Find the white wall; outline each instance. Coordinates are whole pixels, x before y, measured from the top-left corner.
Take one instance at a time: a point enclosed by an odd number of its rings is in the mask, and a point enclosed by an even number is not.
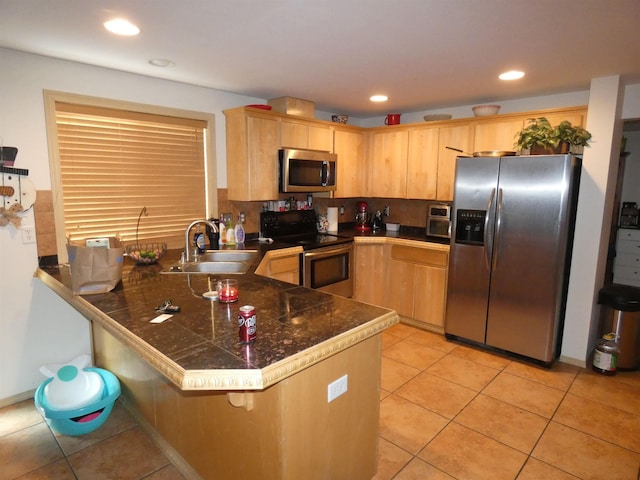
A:
[[[8,50],[0,49],[0,63],[2,70],[0,77],[0,134],[6,144],[20,148],[15,167],[29,169],[29,177],[38,189],[51,189],[42,91],[46,89],[213,113],[216,117],[216,147],[218,186],[223,189],[227,184],[225,158],[225,125],[222,110],[250,103],[261,103],[265,100],[141,76]],[[0,380],[0,405],[17,399],[33,390],[43,379],[37,369],[44,363],[65,361],[90,349],[89,329],[86,320],[31,277],[37,266],[37,251],[34,244],[23,244],[20,232],[12,227],[0,227]],[[502,113],[587,103],[588,97],[583,91],[572,94],[504,102]],[[640,85],[627,87],[622,118],[640,118]],[[588,341],[580,334],[581,342],[570,349],[584,360]],[[577,318],[578,331],[589,330],[589,318]],[[598,244],[599,234],[579,239],[583,242]],[[470,106],[458,108],[461,116],[469,116]],[[23,222],[33,224],[33,216],[30,210]],[[574,332],[569,329],[564,338],[574,338]],[[406,115],[420,119],[425,112]],[[318,112],[318,118],[326,118],[326,113]],[[580,302],[590,302],[591,298],[584,298]],[[367,119],[378,124],[380,119]]]

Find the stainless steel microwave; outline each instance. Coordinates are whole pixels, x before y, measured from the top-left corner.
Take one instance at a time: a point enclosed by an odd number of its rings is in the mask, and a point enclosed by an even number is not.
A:
[[[312,192],[335,191],[336,185],[337,155],[329,152],[313,150],[291,149],[279,149],[279,192]]]
[[[451,208],[449,205],[441,204],[433,204],[428,206],[426,233],[427,237],[451,238],[451,223],[450,219],[451,213]]]

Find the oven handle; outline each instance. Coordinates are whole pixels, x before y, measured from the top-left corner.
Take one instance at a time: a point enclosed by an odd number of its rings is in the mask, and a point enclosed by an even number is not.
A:
[[[320,248],[309,251],[304,251],[304,258],[320,258],[339,254],[350,253],[352,249],[353,244],[348,244],[348,246],[343,245],[339,247],[330,247]]]

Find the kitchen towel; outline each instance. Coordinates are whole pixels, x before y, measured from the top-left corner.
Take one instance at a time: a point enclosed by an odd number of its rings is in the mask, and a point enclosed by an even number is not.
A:
[[[337,232],[338,230],[338,208],[336,207],[328,207],[327,212],[327,217],[329,226],[328,227],[328,231],[331,232]]]

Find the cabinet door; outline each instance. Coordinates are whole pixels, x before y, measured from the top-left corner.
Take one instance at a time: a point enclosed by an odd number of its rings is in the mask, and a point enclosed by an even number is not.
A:
[[[411,318],[413,318],[414,308],[414,287],[415,265],[411,263],[391,258],[388,265],[387,287],[385,293],[383,306],[396,310],[399,315]]]
[[[453,196],[455,175],[456,157],[460,154],[446,148],[447,146],[468,152],[472,149],[473,143],[473,128],[469,125],[463,125],[452,127],[444,127],[439,129],[438,150],[437,181],[437,186],[436,199],[442,201],[453,201]]]
[[[508,121],[493,121],[485,123],[476,123],[473,152],[485,151],[500,150],[512,151],[515,149],[514,145],[516,140],[516,135],[522,130],[524,123],[524,119],[516,119]]]
[[[406,197],[412,199],[436,199],[438,168],[438,150],[439,128],[421,128],[409,131],[409,140],[407,170],[407,182]]]
[[[372,197],[395,198],[405,198],[406,190],[408,143],[408,130],[395,130],[388,132],[375,131],[372,135],[372,162],[369,170],[368,189]]]
[[[226,112],[226,135],[227,157],[228,199],[238,201],[253,201],[268,200],[278,198],[278,152],[280,136],[279,122],[274,118],[264,115],[248,113],[241,109]]]
[[[334,195],[337,198],[361,197],[366,195],[365,141],[365,133],[360,131],[344,130],[336,128],[334,135],[334,152],[338,157],[337,182],[337,188]]]
[[[255,271],[256,274],[294,284],[300,286],[300,253],[285,254],[281,251],[275,250],[267,253]]]
[[[281,147],[332,151],[333,145],[333,139],[331,127],[323,125],[312,125],[305,122],[283,119],[281,126],[281,137],[280,141]]]
[[[354,299],[360,301],[377,305],[383,305],[382,300],[384,292],[384,280],[386,276],[386,271],[384,259],[384,246],[381,244],[356,244],[354,256]]]
[[[415,281],[414,285],[415,287],[414,316],[415,320],[444,329],[444,316],[446,300],[446,287],[447,269],[421,265],[416,265]]]

